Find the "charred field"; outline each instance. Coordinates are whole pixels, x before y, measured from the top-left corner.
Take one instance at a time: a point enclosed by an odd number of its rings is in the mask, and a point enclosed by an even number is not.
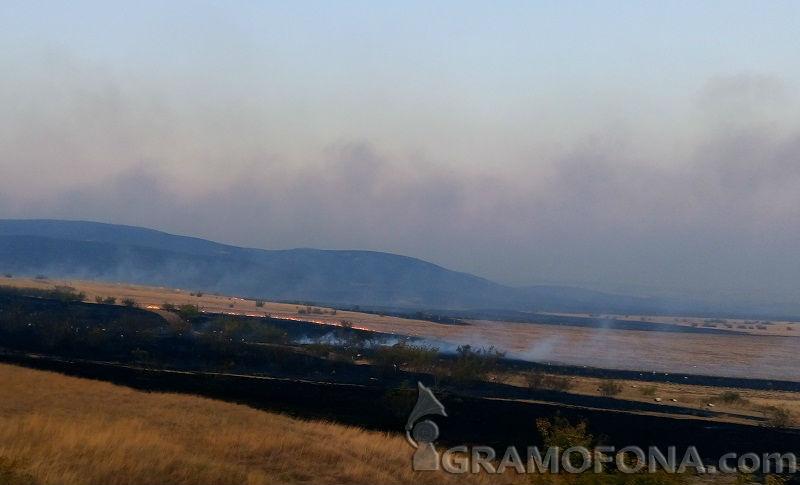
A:
[[[560,415],[574,421],[586,420],[593,435],[603,436],[606,443],[622,446],[696,446],[711,457],[726,451],[768,451],[776,442],[793,449],[800,449],[800,432],[791,426],[773,426],[767,414],[743,407],[692,405],[682,402],[655,402],[648,398],[580,392],[571,387],[605,381],[651,385],[681,385],[711,393],[731,389],[790,394],[800,392],[800,382],[785,380],[643,372],[584,366],[558,365],[510,358],[497,349],[462,347],[451,353],[438,352],[435,340],[357,328],[345,321],[336,326],[293,319],[200,312],[188,307],[154,311],[130,306],[83,302],[67,293],[30,295],[21,290],[0,293],[0,360],[7,363],[105,381],[142,390],[195,394],[307,419],[323,419],[369,429],[400,433],[416,398],[415,385],[418,381],[432,387],[448,409],[449,418],[438,420],[445,443],[486,443],[499,446],[530,444],[535,434],[535,419]],[[571,383],[562,387],[520,384],[520,379],[542,374]]]

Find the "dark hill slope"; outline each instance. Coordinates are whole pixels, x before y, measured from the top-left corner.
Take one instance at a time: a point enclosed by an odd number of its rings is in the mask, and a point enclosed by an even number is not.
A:
[[[366,251],[301,249],[271,250],[244,248],[137,227],[90,222],[55,220],[0,220],[0,271],[24,275],[44,274],[51,277],[114,281],[175,287],[278,300],[301,300],[336,304],[425,309],[496,309],[526,311],[549,310],[604,312],[616,311],[631,312],[652,310],[663,303],[637,298],[611,295],[577,288],[545,286],[510,288],[473,275],[449,270],[415,258],[386,253]]]

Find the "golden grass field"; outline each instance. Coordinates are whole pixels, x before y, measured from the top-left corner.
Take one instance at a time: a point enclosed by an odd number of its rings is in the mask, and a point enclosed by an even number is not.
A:
[[[633,370],[729,376],[734,377],[794,380],[800,381],[800,354],[797,350],[800,339],[790,335],[716,334],[697,334],[651,331],[647,332],[612,329],[595,329],[554,325],[488,321],[472,321],[466,326],[436,324],[432,322],[338,310],[335,314],[298,315],[299,305],[267,302],[261,307],[256,307],[255,301],[229,296],[209,295],[191,296],[189,290],[173,289],[101,282],[0,278],[0,284],[28,287],[51,288],[55,285],[68,285],[86,293],[89,301],[94,301],[95,296],[114,296],[119,300],[132,297],[140,306],[155,309],[165,302],[178,305],[188,303],[199,305],[204,311],[259,316],[268,314],[274,317],[309,321],[337,326],[342,319],[352,322],[355,327],[383,332],[442,340],[453,344],[492,345],[515,356],[537,361]]]
[[[487,475],[452,475],[441,472],[412,472],[410,464],[412,449],[400,434],[387,434],[321,421],[306,421],[260,411],[244,406],[188,395],[143,392],[103,382],[65,376],[54,373],[0,364],[0,482],[4,471],[11,482],[53,484],[139,484],[376,483],[417,483],[508,482],[513,476],[499,477]]]

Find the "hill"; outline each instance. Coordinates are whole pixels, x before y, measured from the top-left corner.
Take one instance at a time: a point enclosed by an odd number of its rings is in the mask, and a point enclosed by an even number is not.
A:
[[[112,384],[0,364],[0,380],[3,384],[3,398],[0,402],[0,483],[163,483],[180,484],[203,483],[460,483],[466,480],[486,482],[493,477],[439,473],[413,473],[410,464],[412,450],[402,437],[328,422],[300,420],[239,405],[188,395],[142,392]]]
[[[188,288],[276,300],[306,300],[327,303],[414,308],[457,309],[492,308],[511,308],[520,310],[576,308],[592,310],[610,300],[611,296],[585,290],[553,287],[510,288],[473,275],[449,270],[419,259],[387,253],[364,251],[305,249],[271,250],[244,248],[137,227],[77,221],[45,220],[0,220],[0,270],[16,274],[44,274],[51,277],[114,281]],[[637,299],[626,298],[628,304]]]
[[[239,247],[137,227],[91,222],[56,220],[0,220],[0,272],[31,276],[42,274],[55,278],[92,280],[175,287],[277,301],[306,301],[339,306],[357,305],[374,309],[469,310],[478,318],[517,318],[508,311],[524,312],[551,311],[632,314],[687,314],[711,316],[743,316],[777,318],[800,309],[758,305],[746,302],[721,306],[699,301],[683,301],[615,295],[579,288],[555,286],[508,287],[474,275],[450,270],[416,258],[374,251],[304,249],[272,250]]]

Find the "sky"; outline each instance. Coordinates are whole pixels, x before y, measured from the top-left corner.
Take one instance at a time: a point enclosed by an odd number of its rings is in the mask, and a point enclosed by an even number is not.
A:
[[[559,284],[646,295],[751,297],[779,301],[800,297],[800,3],[719,1],[399,2],[350,1],[244,2],[54,2],[0,1],[0,217],[77,219],[137,225],[239,245],[273,249],[303,247],[376,250],[405,254],[512,285]]]

